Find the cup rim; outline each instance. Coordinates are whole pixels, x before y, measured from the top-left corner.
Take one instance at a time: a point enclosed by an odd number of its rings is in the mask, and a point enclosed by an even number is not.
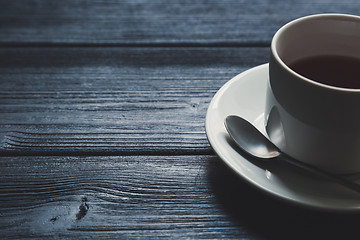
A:
[[[273,56],[280,65],[290,73],[298,78],[302,79],[306,82],[322,88],[339,91],[348,92],[353,92],[360,93],[360,89],[356,88],[350,88],[338,87],[325,84],[315,81],[300,74],[291,69],[280,57],[276,49],[276,44],[281,34],[289,27],[305,20],[320,18],[345,19],[343,18],[355,20],[360,22],[360,16],[353,15],[349,14],[333,13],[324,13],[318,14],[310,15],[298,18],[291,21],[282,26],[274,35],[271,42],[271,51]]]

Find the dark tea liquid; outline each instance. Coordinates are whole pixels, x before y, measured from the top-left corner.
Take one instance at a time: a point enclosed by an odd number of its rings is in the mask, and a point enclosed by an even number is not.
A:
[[[298,60],[290,64],[289,63],[289,67],[296,72],[305,77],[317,82],[333,86],[345,88],[360,89],[360,59],[346,56],[328,55],[320,55],[306,58]]]

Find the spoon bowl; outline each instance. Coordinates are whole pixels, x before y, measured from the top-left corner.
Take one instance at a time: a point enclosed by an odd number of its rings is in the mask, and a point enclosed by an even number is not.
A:
[[[232,116],[227,117],[225,121],[225,126],[228,132],[231,137],[236,143],[240,148],[249,154],[257,158],[264,159],[270,159],[278,157],[281,153],[279,149],[269,140],[260,132],[247,121],[244,119],[237,116]]]

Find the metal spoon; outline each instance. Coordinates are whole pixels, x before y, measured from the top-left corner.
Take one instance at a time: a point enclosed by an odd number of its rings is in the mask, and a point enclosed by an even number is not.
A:
[[[322,177],[332,181],[341,185],[358,193],[360,193],[360,185],[356,183],[346,179],[338,175],[333,174],[328,172],[305,163],[299,161],[289,156],[284,153],[279,149],[267,138],[250,123],[244,119],[240,117],[231,115],[225,119],[225,126],[230,136],[241,149],[252,156],[260,160],[265,160],[276,159],[287,162],[292,165],[305,170],[311,173]]]

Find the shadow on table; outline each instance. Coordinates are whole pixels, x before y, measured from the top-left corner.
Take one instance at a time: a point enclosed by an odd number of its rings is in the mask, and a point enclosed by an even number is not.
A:
[[[210,189],[212,190],[220,209],[229,216],[233,223],[246,231],[250,235],[256,236],[267,239],[351,239],[359,239],[360,234],[358,221],[360,214],[350,213],[336,213],[296,206],[268,195],[253,187],[240,178],[235,173],[222,163],[221,159],[215,159],[218,161],[212,161],[208,163],[208,181]]]

